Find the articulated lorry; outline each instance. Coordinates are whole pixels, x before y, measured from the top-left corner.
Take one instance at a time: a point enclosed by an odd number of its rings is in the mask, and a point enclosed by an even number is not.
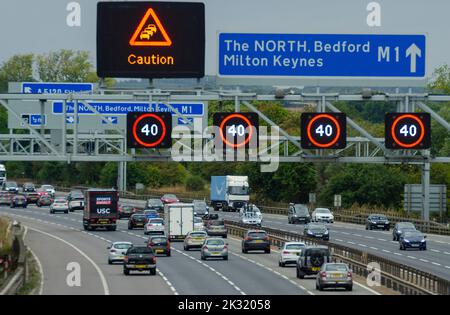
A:
[[[250,198],[249,193],[250,192],[248,180],[248,176],[236,176],[229,175],[225,176],[211,176],[211,191],[210,195],[211,205],[215,211],[222,209],[222,211],[233,211],[235,212],[242,208],[248,203]]]

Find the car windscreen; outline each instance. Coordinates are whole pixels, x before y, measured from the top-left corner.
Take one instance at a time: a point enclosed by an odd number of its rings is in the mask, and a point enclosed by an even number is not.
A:
[[[138,247],[130,247],[127,252],[127,254],[152,254],[153,252],[154,251],[150,248],[146,247],[141,247],[142,246]]]
[[[207,245],[218,246],[224,245],[226,243],[223,240],[219,239],[214,239],[212,240],[207,240],[206,243]]]
[[[304,244],[288,244],[284,247],[288,250],[300,250],[306,247],[305,246]]]
[[[40,187],[43,189],[54,189],[53,186],[49,185],[44,185]]]
[[[294,209],[296,214],[305,215],[309,214],[308,208],[304,206],[295,206]]]
[[[325,225],[317,224],[309,224],[308,227],[308,229],[313,230],[321,230],[326,229],[326,226]]]
[[[153,210],[147,210],[143,212],[145,213],[143,214],[148,215],[157,215],[157,212]]]
[[[145,219],[145,215],[141,214],[137,214],[139,215],[133,215],[132,218],[135,219],[140,220]]]
[[[328,264],[325,266],[325,270],[328,271],[337,271],[344,272],[348,271],[348,269],[347,265],[343,264]]]
[[[84,199],[84,196],[81,194],[72,194],[71,197],[73,199]]]
[[[423,237],[423,234],[419,232],[412,231],[410,232],[406,232],[402,235],[404,235],[404,238],[413,237]]]
[[[225,225],[223,220],[214,220],[212,221],[211,221],[210,225],[215,226],[221,226]]]
[[[198,217],[194,217],[194,223],[203,223],[203,220],[202,219]]]
[[[415,229],[415,228],[414,224],[413,224],[409,222],[405,222],[403,223],[398,223],[398,228],[408,228]]]
[[[370,216],[370,219],[373,220],[386,220],[388,219],[384,216]]]
[[[267,235],[267,233],[263,232],[249,232],[248,235],[249,237],[254,238],[265,238]]]
[[[163,237],[153,237],[152,239],[151,237],[151,242],[154,243],[165,243],[167,242],[167,238]]]
[[[132,245],[133,244],[122,243],[118,243],[120,244],[116,244],[115,243],[114,248],[119,249],[127,249],[131,247]]]
[[[123,212],[132,212],[133,208],[132,206],[123,206],[122,209]]]
[[[316,213],[327,213],[327,214],[331,212],[327,209],[316,209],[316,211],[315,209]]]
[[[150,199],[148,202],[149,205],[156,206],[161,206],[163,205],[161,201],[157,199]]]
[[[148,222],[151,224],[164,225],[164,220],[162,219],[153,219]]]
[[[64,198],[57,198],[53,201],[56,203],[65,203],[66,201],[66,199]]]
[[[176,195],[172,194],[166,194],[168,195],[164,195],[163,198],[172,199],[177,199]]]

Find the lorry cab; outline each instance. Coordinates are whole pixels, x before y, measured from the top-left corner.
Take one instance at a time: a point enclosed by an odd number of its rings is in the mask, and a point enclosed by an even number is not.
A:
[[[211,176],[211,193],[210,198],[212,207],[216,210],[222,209],[224,211],[239,211],[249,200],[250,190],[248,180],[248,176],[240,176],[229,175],[225,176]]]

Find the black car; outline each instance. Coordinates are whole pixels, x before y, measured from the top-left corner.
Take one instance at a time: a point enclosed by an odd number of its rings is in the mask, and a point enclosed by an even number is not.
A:
[[[193,200],[194,210],[194,215],[202,217],[209,213],[209,208],[207,204],[204,200]]]
[[[161,212],[164,210],[164,206],[163,202],[159,199],[148,199],[146,203],[146,204],[145,208],[147,209],[158,210],[156,211]]]
[[[123,272],[125,275],[129,275],[130,271],[149,271],[150,275],[156,275],[156,257],[151,247],[145,246],[131,246],[127,251],[124,258]]]
[[[34,184],[32,183],[24,183],[22,187],[23,192],[36,192],[36,189]]]
[[[366,230],[380,229],[389,231],[390,227],[390,223],[388,219],[385,215],[377,214],[372,214],[370,215],[369,215],[366,221],[366,227],[365,225]]]
[[[422,250],[426,250],[427,247],[426,242],[426,236],[424,235],[419,231],[404,231],[399,237],[399,249],[401,250],[405,250],[409,248]]]
[[[161,254],[168,256],[168,257],[171,256],[171,252],[170,243],[167,237],[165,236],[150,236],[147,242],[147,246],[153,249],[153,250],[156,255]]]
[[[242,253],[248,253],[248,251],[257,250],[264,250],[266,254],[271,252],[270,244],[270,240],[268,235],[266,231],[262,230],[248,230],[244,235],[244,237],[242,241]]]
[[[311,220],[311,216],[310,216],[308,208],[304,205],[300,204],[292,204],[292,202],[289,206],[288,213],[288,223],[290,224],[301,223],[306,224],[310,222]]]
[[[308,223],[304,228],[303,235],[309,237],[313,238],[317,238],[328,241],[329,239],[329,231],[326,225],[321,223]]]
[[[25,196],[21,194],[17,194],[12,196],[11,199],[10,207],[12,208],[19,207],[26,208],[27,206],[27,200]]]
[[[323,264],[325,263],[332,262],[332,259],[330,251],[327,246],[312,246],[302,250],[302,251],[296,265],[296,274],[297,278],[303,279],[306,275],[316,275],[320,271]]]
[[[136,214],[132,214],[128,222],[128,229],[131,230],[135,228],[144,228],[145,224],[147,223],[147,219],[145,215],[141,213],[134,213]]]
[[[401,234],[406,231],[415,231],[417,230],[414,224],[410,222],[399,222],[395,224],[395,225],[392,232],[393,236],[393,241],[398,241]]]
[[[6,181],[8,182],[4,182],[2,186],[3,190],[12,193],[18,193],[19,191],[19,189],[17,183],[13,181]]]

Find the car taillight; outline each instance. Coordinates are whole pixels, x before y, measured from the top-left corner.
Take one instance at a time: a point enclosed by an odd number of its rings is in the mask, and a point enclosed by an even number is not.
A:
[[[252,239],[252,238],[248,236],[246,237],[245,238],[246,241],[251,241]]]
[[[348,272],[347,275],[348,278],[352,278],[352,273],[350,272]]]
[[[291,252],[287,251],[284,251],[281,253],[285,254],[289,254]]]
[[[148,246],[152,246],[156,245],[152,242],[148,244],[150,245]]]
[[[124,262],[127,263],[128,263],[128,259],[129,261],[128,256],[125,256],[124,258]]]
[[[226,245],[225,244],[224,249],[228,249],[228,245]]]
[[[320,272],[320,277],[322,278],[326,278],[326,272],[322,272],[324,271]]]
[[[89,220],[91,223],[96,222],[96,219],[93,218]]]
[[[156,257],[153,257],[152,259],[152,263],[155,264],[156,264]]]
[[[170,249],[170,243],[168,240],[166,244],[167,249]]]
[[[265,241],[269,241],[269,237],[267,236],[265,237],[264,238]]]
[[[208,250],[208,247],[206,246],[203,247],[204,250]]]

